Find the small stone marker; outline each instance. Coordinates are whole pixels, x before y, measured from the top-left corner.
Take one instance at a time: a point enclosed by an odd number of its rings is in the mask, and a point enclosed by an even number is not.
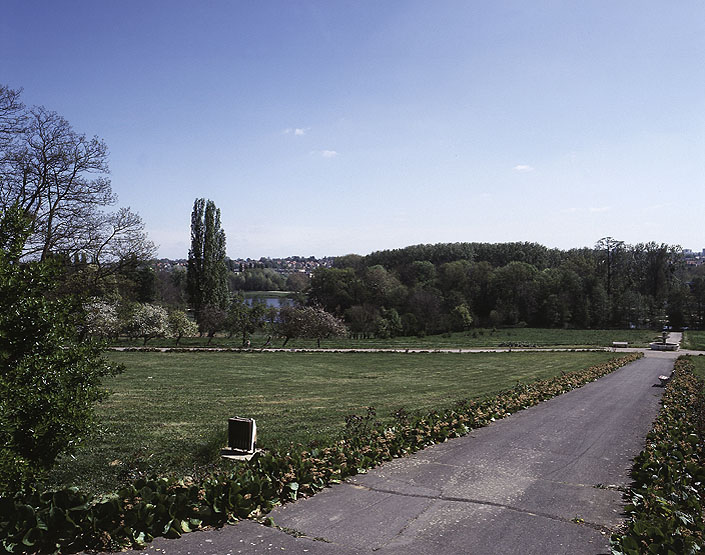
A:
[[[248,460],[252,458],[256,451],[256,439],[257,431],[255,419],[249,418],[234,417],[228,419],[228,444],[227,448],[221,450],[221,455],[225,458],[236,460]]]

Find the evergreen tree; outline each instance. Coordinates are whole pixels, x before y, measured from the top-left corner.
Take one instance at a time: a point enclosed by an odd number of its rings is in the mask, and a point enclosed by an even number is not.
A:
[[[228,303],[227,270],[225,247],[225,234],[221,227],[220,218],[220,211],[211,200],[201,198],[195,200],[191,220],[191,248],[189,252],[187,274],[187,292],[189,303],[194,310],[198,320],[204,308],[209,307],[225,309]]]

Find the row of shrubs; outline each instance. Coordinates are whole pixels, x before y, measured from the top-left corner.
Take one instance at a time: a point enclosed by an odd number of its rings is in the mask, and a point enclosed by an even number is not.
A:
[[[175,537],[206,525],[217,526],[240,519],[262,517],[276,505],[315,493],[325,487],[386,461],[415,452],[427,446],[465,435],[471,430],[597,379],[640,357],[640,352],[632,354],[586,369],[527,384],[519,384],[488,399],[462,402],[449,409],[420,416],[397,411],[392,426],[385,426],[376,420],[374,410],[369,408],[366,415],[349,417],[342,439],[326,447],[302,449],[292,447],[289,452],[264,452],[257,455],[248,463],[237,463],[229,473],[214,474],[198,482],[189,478],[179,480],[163,478],[141,479],[111,495],[94,498],[73,488],[52,492],[26,492],[0,499],[0,540],[4,549],[10,552],[61,551],[86,549],[119,549],[125,546],[143,546],[157,536]]]
[[[647,436],[646,447],[635,459],[631,472],[633,483],[625,495],[628,519],[624,532],[612,536],[612,554],[632,555],[644,553],[672,554],[676,555],[697,553],[705,549],[705,402],[704,385],[692,372],[693,364],[688,357],[680,357],[675,364],[675,370],[662,399],[662,408],[652,430]]]

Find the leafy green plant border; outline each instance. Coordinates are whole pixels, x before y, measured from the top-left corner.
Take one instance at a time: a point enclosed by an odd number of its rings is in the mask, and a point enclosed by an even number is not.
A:
[[[141,479],[111,495],[92,497],[73,488],[50,492],[21,492],[12,497],[0,497],[0,543],[7,552],[52,552],[87,549],[119,549],[126,546],[143,546],[157,536],[176,537],[204,526],[218,526],[241,519],[262,517],[276,505],[311,495],[332,484],[389,460],[415,452],[427,446],[465,435],[472,430],[595,380],[640,357],[642,353],[631,353],[623,357],[582,370],[527,384],[521,384],[484,400],[463,402],[450,409],[418,416],[397,412],[393,426],[387,428],[375,420],[374,409],[369,409],[367,415],[349,417],[343,439],[324,447],[291,446],[288,452],[263,452],[247,463],[236,464],[230,473],[214,474],[203,480],[163,478]]]
[[[689,357],[681,357],[675,362],[674,373],[664,393],[660,414],[646,440],[646,447],[635,459],[631,472],[633,483],[625,494],[627,521],[623,531],[612,536],[611,547],[613,555],[633,555],[648,553],[683,555],[701,552],[705,546],[705,404],[704,383],[693,374],[693,364]]]

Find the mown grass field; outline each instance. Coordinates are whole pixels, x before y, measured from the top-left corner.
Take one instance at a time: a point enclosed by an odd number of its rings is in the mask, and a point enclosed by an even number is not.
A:
[[[688,330],[683,332],[683,336],[682,347],[686,349],[699,350],[705,350],[705,331],[699,330]]]
[[[372,338],[368,339],[336,338],[322,340],[321,347],[330,349],[351,348],[439,349],[498,347],[510,344],[543,347],[582,347],[611,346],[613,341],[628,341],[632,347],[646,347],[657,336],[656,332],[648,330],[574,330],[527,328],[503,328],[498,330],[482,329],[421,337],[399,337],[387,339]],[[228,338],[224,336],[216,336],[210,344],[214,347],[240,347],[242,343],[238,337]],[[316,348],[316,340],[292,339],[286,343],[286,348]],[[199,347],[206,346],[207,338],[182,338],[179,347]],[[153,339],[148,342],[148,346],[171,347],[175,346],[175,339]],[[137,339],[133,340],[123,338],[113,344],[117,346],[141,346],[144,341]],[[257,335],[251,341],[252,347],[262,347],[266,341],[266,336]],[[269,346],[274,347],[282,347],[283,339],[273,338]]]
[[[100,429],[73,457],[65,457],[51,476],[51,485],[76,485],[91,491],[111,491],[140,472],[186,475],[213,464],[222,464],[217,452],[226,442],[226,418],[233,416],[255,417],[258,426],[260,447],[273,448],[314,441],[331,441],[343,431],[347,414],[363,414],[368,406],[375,406],[379,418],[385,419],[402,406],[408,411],[426,411],[451,405],[457,400],[482,397],[522,383],[601,363],[620,354],[603,352],[504,353],[472,354],[335,353],[174,353],[132,352],[108,354],[110,358],[125,365],[127,371],[107,383],[112,394],[99,408]]]
[[[690,358],[694,365],[694,370],[696,375],[705,380],[705,356],[694,356]]]

